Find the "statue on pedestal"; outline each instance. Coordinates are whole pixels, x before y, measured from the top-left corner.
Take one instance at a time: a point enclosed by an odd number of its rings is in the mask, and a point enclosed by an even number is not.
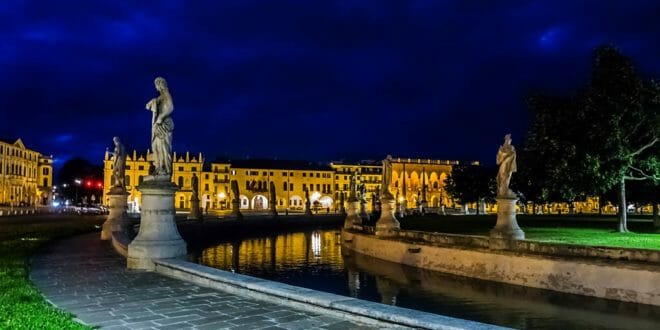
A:
[[[272,180],[269,185],[270,205],[270,211],[272,215],[276,216],[277,214],[277,198],[276,193],[275,184]]]
[[[147,103],[146,108],[152,112],[152,123],[151,146],[153,154],[153,164],[154,166],[152,175],[160,175],[171,176],[172,172],[172,136],[174,125],[171,115],[174,108],[171,94],[169,92],[166,80],[161,77],[157,77],[154,82],[156,90],[161,94]]]
[[[497,155],[496,162],[499,167],[497,178],[497,221],[495,226],[490,232],[491,241],[489,243],[491,248],[510,248],[512,240],[521,240],[525,238],[524,232],[522,231],[517,223],[516,214],[516,208],[517,196],[509,187],[511,176],[517,169],[515,148],[511,143],[511,135],[507,134],[504,138],[504,144],[500,146]]]
[[[391,184],[392,174],[392,156],[388,154],[386,158],[387,159],[383,160],[382,179],[381,192],[380,194],[382,198],[387,198],[392,199],[394,198],[389,190]]]
[[[353,172],[350,177],[349,190],[349,202],[356,200],[357,200],[357,172]]]
[[[191,220],[202,220],[202,216],[199,204],[200,201],[198,196],[199,186],[199,179],[194,172],[192,175],[191,181],[192,195],[190,200],[191,204],[191,209],[189,214],[187,218]]]
[[[113,174],[114,178],[113,187],[116,187],[125,190],[125,173],[126,153],[124,145],[120,141],[119,137],[115,136],[113,140],[115,146],[114,151],[110,153],[113,157]]]
[[[504,136],[504,144],[500,146],[496,158],[496,163],[499,167],[497,178],[497,197],[512,198],[516,198],[516,194],[509,188],[512,173],[517,172],[516,155],[515,147],[511,143],[512,141],[510,133]]]

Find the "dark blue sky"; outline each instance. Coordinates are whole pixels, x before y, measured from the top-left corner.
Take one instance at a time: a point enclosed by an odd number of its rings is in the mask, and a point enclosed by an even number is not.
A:
[[[329,1],[248,1],[189,1],[179,0],[137,1],[4,1],[0,6],[0,137],[22,137],[27,146],[52,155],[60,162],[78,155],[99,163],[114,134],[121,136],[129,149],[145,150],[148,146],[151,115],[143,106],[156,94],[151,81],[160,74],[167,79],[175,102],[175,150],[207,153],[208,160],[218,156],[329,160],[343,158],[383,157],[387,154],[454,159],[477,159],[491,163],[504,133],[513,132],[514,144],[521,145],[529,118],[522,96],[533,90],[569,91],[583,84],[588,75],[593,47],[612,42],[635,61],[646,75],[660,77],[660,1],[412,1],[359,0]]]

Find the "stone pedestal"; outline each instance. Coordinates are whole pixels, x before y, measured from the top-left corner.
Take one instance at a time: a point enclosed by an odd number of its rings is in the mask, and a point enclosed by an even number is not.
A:
[[[349,199],[348,204],[349,205],[348,209],[348,213],[345,219],[344,225],[344,229],[349,229],[353,228],[353,225],[360,225],[362,224],[362,220],[358,212],[359,212],[359,204],[360,204],[358,200],[353,200]]]
[[[194,196],[191,200],[191,208],[190,212],[187,217],[188,220],[202,220],[203,217],[200,210],[199,203],[200,201],[198,197]]]
[[[392,237],[397,235],[397,231],[400,229],[400,225],[394,214],[395,210],[395,201],[393,197],[387,196],[383,196],[381,199],[381,213],[380,217],[377,222],[375,228],[375,235],[383,237]]]
[[[361,200],[359,203],[360,207],[359,216],[361,218],[362,222],[368,222],[370,219],[370,217],[366,210],[366,200]]]
[[[314,215],[313,214],[311,208],[311,204],[308,199],[308,201],[305,204],[305,215],[310,216]]]
[[[112,232],[117,231],[122,231],[127,230],[130,225],[130,222],[127,217],[127,200],[128,194],[124,189],[117,187],[113,187],[108,194],[109,202],[109,213],[105,222],[103,223],[101,235],[101,240],[110,240],[112,237]]]
[[[240,200],[238,199],[233,199],[232,202],[232,210],[231,217],[238,219],[242,219],[242,214],[240,211]]]
[[[495,227],[490,232],[490,237],[499,239],[512,240],[521,240],[525,238],[524,232],[520,228],[517,223],[516,216],[515,206],[518,199],[516,198],[497,197],[497,222]]]
[[[141,223],[137,237],[128,245],[127,267],[131,269],[154,270],[153,259],[178,258],[185,258],[187,251],[185,242],[181,237],[176,226],[175,220],[174,197],[178,187],[171,182],[169,176],[147,176],[143,182],[136,188],[142,193]]]

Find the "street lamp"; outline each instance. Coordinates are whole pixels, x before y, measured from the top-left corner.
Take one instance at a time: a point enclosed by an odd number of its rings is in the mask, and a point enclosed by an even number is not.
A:
[[[76,185],[76,190],[74,204],[75,205],[77,204],[78,196],[78,188],[81,184],[83,182],[79,179],[75,179],[74,182]]]

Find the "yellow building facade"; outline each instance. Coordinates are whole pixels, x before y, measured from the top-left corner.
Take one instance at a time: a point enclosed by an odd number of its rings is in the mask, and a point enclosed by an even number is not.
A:
[[[17,139],[14,143],[0,140],[0,205],[5,206],[46,206],[52,204],[53,174],[53,161],[52,156],[46,156],[36,151],[27,148],[21,139]]]
[[[181,155],[174,153],[174,158],[172,181],[180,187],[175,196],[175,205],[177,209],[189,209],[192,191],[191,182],[194,173],[199,179],[199,196],[201,209],[209,211],[218,211],[231,209],[232,194],[230,182],[234,180],[238,183],[240,208],[244,210],[269,210],[272,198],[270,194],[271,181],[275,188],[275,204],[277,211],[304,211],[307,189],[312,209],[318,212],[339,211],[342,192],[347,198],[351,174],[357,172],[358,183],[364,183],[367,191],[367,209],[371,210],[372,198],[380,189],[382,182],[382,167],[379,161],[352,163],[334,162],[327,165],[302,161],[272,160],[217,160],[205,165],[203,155],[192,156],[188,153]],[[401,200],[407,200],[408,207],[415,207],[421,192],[423,180],[427,186],[428,207],[438,207],[449,198],[444,189],[444,180],[457,161],[394,158],[390,191]],[[138,212],[141,201],[139,192],[135,188],[148,173],[151,154],[141,155],[134,152],[127,156],[125,181],[129,195],[129,211]],[[112,185],[112,159],[107,152],[104,161],[104,203],[108,203],[107,194]]]

